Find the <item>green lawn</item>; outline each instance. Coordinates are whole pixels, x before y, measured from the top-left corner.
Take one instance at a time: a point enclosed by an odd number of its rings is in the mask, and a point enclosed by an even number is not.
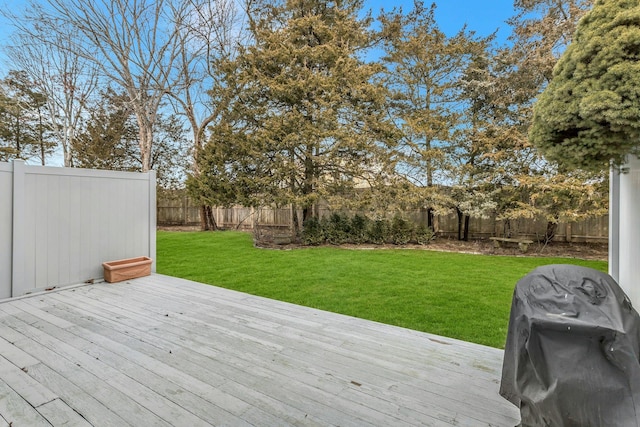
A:
[[[518,280],[537,266],[555,263],[570,263],[607,271],[607,262],[554,258],[488,256],[416,250],[352,250],[329,247],[310,248],[295,250],[271,250],[254,248],[251,234],[230,231],[213,233],[158,231],[157,236],[157,272],[280,300],[501,348],[504,344],[513,289]]]

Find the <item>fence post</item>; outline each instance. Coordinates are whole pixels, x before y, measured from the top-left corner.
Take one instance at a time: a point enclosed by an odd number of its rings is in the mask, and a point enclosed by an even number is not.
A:
[[[25,220],[26,215],[25,208],[26,203],[25,180],[25,163],[21,160],[13,160],[13,230],[12,235],[13,239],[12,250],[12,296],[17,296],[21,295],[26,291],[25,284],[25,242],[24,240],[26,227]]]
[[[155,274],[156,270],[156,238],[157,216],[156,207],[157,203],[156,190],[156,171],[151,169],[148,173],[148,183],[149,215],[148,219],[149,223],[149,256],[153,261],[151,269]]]
[[[258,221],[261,210],[256,210],[255,206],[251,206],[251,230],[255,230],[259,221]]]
[[[182,210],[183,208],[182,215],[182,224],[180,224],[184,226],[188,225],[189,221],[188,208],[189,210],[188,197],[189,196],[183,195],[182,200]]]

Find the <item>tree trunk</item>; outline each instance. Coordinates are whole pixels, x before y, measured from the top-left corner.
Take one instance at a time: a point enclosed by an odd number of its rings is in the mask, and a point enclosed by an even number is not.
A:
[[[511,230],[511,221],[510,219],[506,219],[504,222],[503,231],[503,237],[511,238],[512,235]]]
[[[298,234],[300,231],[302,227],[300,226],[299,221],[297,210],[297,206],[295,204],[291,204],[292,229],[292,234]]]
[[[207,212],[206,205],[200,205],[200,227],[201,231],[208,231],[208,227]]]
[[[463,241],[469,241],[469,227],[470,217],[469,215],[465,215],[464,218],[464,228]]]
[[[429,156],[425,160],[426,173],[427,183],[427,187],[433,187],[433,175],[432,160]],[[427,227],[435,233],[435,229],[433,208],[429,207],[427,209]],[[425,148],[428,153],[431,148],[431,141],[427,138],[425,142]],[[430,102],[429,100],[430,98],[428,92],[427,94],[427,106]]]
[[[313,210],[312,206],[305,206],[302,211],[303,213],[303,224],[309,219],[313,217]]]
[[[38,110],[39,126],[39,141],[40,147],[41,165],[45,167],[45,154],[44,135],[43,128],[42,113],[40,109]]]
[[[463,215],[464,216],[462,212],[459,208],[456,207],[457,219],[457,229],[458,241],[462,240]]]
[[[17,157],[20,158],[22,148],[21,147],[20,139],[21,137],[20,121],[18,117],[16,117],[16,134],[15,138],[16,144]]]
[[[142,172],[147,172],[152,169],[152,156],[153,134],[153,130],[155,118],[155,113],[151,113],[148,111],[148,107],[143,108],[137,105],[133,105],[133,110],[136,116],[139,129],[138,133],[139,135],[139,140],[140,156]]]
[[[427,224],[428,228],[432,230],[435,234],[434,215],[434,213],[432,208],[428,207],[430,208],[427,208]]]
[[[558,225],[557,222],[553,222],[549,221],[547,224],[546,230],[544,238],[544,242],[545,244],[550,243],[554,239],[557,229]]]
[[[314,144],[306,145],[306,150],[304,162],[304,181],[302,184],[302,192],[304,196],[308,196],[314,193],[316,181],[316,166],[314,162],[314,155],[318,153],[314,153]],[[308,220],[314,216],[313,204],[309,204],[309,202],[305,202],[302,210],[303,216],[302,223],[303,227]]]
[[[152,138],[153,136],[151,126],[148,129],[141,126],[139,132],[140,140],[139,142],[141,153],[142,172],[148,172],[151,168],[151,156]]]
[[[218,228],[213,214],[212,207],[204,204],[200,206],[200,213],[201,231],[216,231]]]
[[[194,178],[198,180],[201,174],[199,162],[200,155],[202,148],[200,135],[201,136],[200,130],[192,117],[189,117],[192,128],[193,136],[193,160],[192,169]],[[218,228],[213,214],[212,207],[203,203],[200,207],[200,227],[201,231],[216,231]]]
[[[70,151],[67,147],[63,145],[63,150],[64,166],[66,167],[70,167],[72,166],[71,157],[71,153]]]

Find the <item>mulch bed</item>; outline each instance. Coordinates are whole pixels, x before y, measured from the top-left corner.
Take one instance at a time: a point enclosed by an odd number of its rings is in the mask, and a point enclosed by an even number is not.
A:
[[[386,245],[357,245],[347,244],[340,247],[351,249],[396,249],[400,248],[469,253],[491,255],[525,256],[534,257],[559,257],[606,261],[608,257],[608,245],[604,243],[582,243],[552,242],[548,244],[536,243],[530,245],[527,253],[522,253],[516,245],[498,248],[494,247],[493,242],[487,239],[480,240],[462,241],[456,239],[438,238],[427,245],[410,245],[399,246],[390,244]],[[275,249],[295,249],[305,247],[299,244],[277,244],[272,241],[268,241],[256,244],[257,247]],[[198,231],[199,227],[158,227],[159,230],[174,231]]]
[[[602,260],[606,261],[608,258],[608,245],[605,243],[582,243],[552,242],[546,245],[542,243],[535,243],[529,246],[527,253],[523,254],[515,244],[507,247],[495,248],[492,241],[488,240],[477,240],[466,242],[450,239],[437,239],[429,245],[428,249],[447,251],[475,253],[482,254],[520,256],[543,257],[558,257],[575,258],[591,260]]]

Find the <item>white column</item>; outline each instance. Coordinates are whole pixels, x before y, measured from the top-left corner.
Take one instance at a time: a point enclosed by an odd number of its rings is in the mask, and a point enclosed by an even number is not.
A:
[[[640,307],[640,159],[632,155],[625,167],[626,171],[619,178],[619,201],[618,264],[618,282],[630,299],[637,311]]]
[[[149,233],[149,256],[153,261],[151,271],[155,273],[156,271],[156,240],[157,218],[156,177],[156,171],[151,169],[148,173],[149,184],[148,187],[149,211],[148,219]]]
[[[0,299],[9,298],[12,296],[13,259],[13,164],[0,161],[0,263]]]
[[[612,167],[610,173],[609,210],[609,232],[608,255],[608,273],[617,281],[619,281],[619,251],[620,241],[619,242],[620,233],[620,173]]]
[[[25,179],[26,167],[24,161],[20,160],[13,160],[13,241],[12,251],[13,255],[12,268],[12,296],[15,297],[25,294],[30,288],[31,284],[27,285],[25,282],[25,254],[26,250],[25,239],[25,230],[27,226],[25,219]]]

